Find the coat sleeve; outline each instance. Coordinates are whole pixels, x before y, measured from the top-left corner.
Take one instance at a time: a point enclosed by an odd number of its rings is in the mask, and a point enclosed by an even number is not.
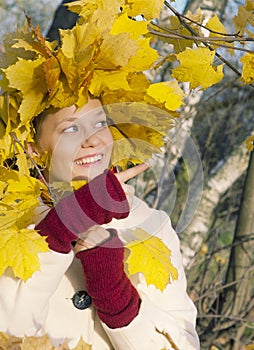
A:
[[[193,350],[199,350],[199,340],[195,329],[196,319],[196,309],[192,301],[187,294],[186,289],[187,284],[181,256],[178,237],[172,227],[167,214],[161,211],[153,211],[146,222],[143,222],[140,226],[148,232],[153,233],[162,239],[171,251],[171,263],[178,269],[178,279],[169,283],[163,292],[159,290],[153,285],[147,285],[143,273],[136,274],[132,280],[141,298],[141,305],[138,316],[127,326],[115,329],[111,329],[104,324],[103,327],[111,340],[113,345],[116,350],[130,350],[134,349],[145,350],[149,349],[158,350],[166,349]],[[157,223],[161,223],[160,227],[156,229]]]
[[[25,282],[15,277],[7,270],[4,275],[0,277],[0,327],[1,331],[9,333],[18,337],[29,336],[40,336],[48,313],[49,299],[55,291],[64,274],[70,265],[74,256],[73,252],[66,254],[62,254],[52,251],[45,253],[39,254],[41,265],[41,270],[34,273],[30,279]]]

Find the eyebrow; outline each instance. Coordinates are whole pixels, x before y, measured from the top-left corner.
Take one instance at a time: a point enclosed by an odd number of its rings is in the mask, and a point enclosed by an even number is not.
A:
[[[57,127],[63,123],[66,122],[72,122],[77,120],[85,116],[86,114],[85,112],[85,115],[78,117],[71,117],[67,119],[60,120],[56,125],[56,127]],[[95,113],[95,117],[99,117],[103,115],[103,116],[105,115],[106,117],[106,114],[104,110],[103,109]],[[89,113],[88,111],[87,113]]]

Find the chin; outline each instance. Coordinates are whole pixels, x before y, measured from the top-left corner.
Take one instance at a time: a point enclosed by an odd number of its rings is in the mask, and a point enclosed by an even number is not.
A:
[[[85,172],[81,172],[73,174],[72,180],[91,180],[97,176],[103,173],[107,168],[108,167],[98,168],[94,167],[89,170]]]

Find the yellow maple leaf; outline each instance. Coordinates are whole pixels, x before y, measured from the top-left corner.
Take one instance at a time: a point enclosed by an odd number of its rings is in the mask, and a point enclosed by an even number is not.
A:
[[[85,50],[97,40],[99,34],[97,26],[93,22],[85,25],[77,25],[73,28],[68,30],[59,30],[61,41],[61,50],[67,58],[75,58],[76,63],[81,62],[88,58],[84,57]]]
[[[153,153],[160,153],[160,148],[163,144],[162,139],[162,135],[154,130],[141,126],[133,124],[126,124],[124,125],[118,125],[118,127],[110,127],[110,130],[113,136],[114,141],[114,145],[112,154],[111,159],[113,166],[120,166],[124,170],[127,166],[127,161],[128,161],[134,164],[141,163],[150,158]],[[131,133],[132,137],[126,137],[127,133]]]
[[[173,111],[179,108],[183,103],[184,93],[182,89],[181,89],[176,81],[171,81],[169,82],[163,82],[152,84],[151,84],[147,90],[147,97],[146,99],[149,103],[149,99],[148,96],[153,98],[156,101],[165,105],[166,108]]]
[[[40,190],[43,186],[41,182],[29,176],[24,176],[18,177],[21,175],[16,171],[0,167],[1,174],[0,181],[4,189],[1,197],[0,208],[0,214],[1,218],[0,225],[0,233],[4,235],[4,230],[9,227],[15,225],[20,228],[28,226],[31,222],[33,214],[34,209],[38,204],[38,198],[40,194]]]
[[[138,163],[142,162],[150,158],[152,154],[161,152],[161,148],[164,144],[164,140],[163,137],[166,136],[166,132],[174,125],[173,116],[164,109],[146,103],[130,102],[124,103],[124,97],[127,96],[118,95],[118,103],[112,103],[106,106],[106,111],[110,121],[111,118],[113,123],[109,125],[114,141],[113,153],[111,158],[113,165],[118,165],[123,166],[124,160],[129,159],[131,162]],[[142,90],[137,87],[137,91],[136,95],[142,94]],[[136,81],[138,82],[144,83],[142,77]]]
[[[11,267],[13,271],[15,276],[20,278],[25,281],[32,276],[32,274],[40,268],[38,253],[43,252],[49,251],[48,245],[45,240],[46,238],[39,235],[36,231],[29,229],[23,229],[19,230],[14,226],[5,229],[4,233],[1,232],[0,237],[0,276],[9,267]]]
[[[135,55],[137,51],[138,47],[136,41],[129,38],[129,33],[122,33],[115,35],[105,35],[104,39],[100,47],[100,52],[95,61],[95,65],[96,69],[114,69],[118,67],[126,66],[131,56]],[[128,50],[125,48],[128,47]]]
[[[252,0],[246,0],[245,5],[241,6],[238,6],[238,13],[233,19],[233,23],[235,24],[236,32],[239,36],[243,36],[246,28],[247,24],[254,26],[254,16],[253,12],[254,8],[254,4]]]
[[[211,30],[209,37],[219,38],[224,36],[225,34],[229,34],[228,33],[225,27],[221,22],[217,15],[214,15],[214,16],[210,18],[205,27]],[[216,43],[220,45],[224,44],[233,48],[231,49],[229,48],[228,50],[231,55],[235,54],[234,53],[233,46],[234,48],[234,43],[226,42],[222,40],[223,41],[216,41]],[[215,48],[215,49],[219,46],[217,45],[213,45],[213,43],[211,43],[211,47]]]
[[[117,34],[125,32],[125,33],[129,33],[131,39],[137,39],[142,35],[146,34],[148,32],[147,27],[147,22],[145,21],[133,21],[133,20],[129,18],[128,14],[125,12],[116,19],[110,31],[110,34],[116,35]]]
[[[202,24],[202,23],[204,19],[204,15],[199,8],[195,14],[194,14],[190,11],[187,12],[186,17],[186,21],[191,28],[196,32],[198,36],[202,36],[201,27],[197,24]],[[175,54],[183,51],[188,47],[192,48],[193,46],[194,40],[182,38],[179,37],[179,39],[175,39],[167,38],[163,41],[174,45]],[[183,36],[190,36],[190,32],[182,23],[178,17],[179,16],[170,16],[169,19],[169,29],[170,29],[178,34]],[[192,21],[188,21],[188,17],[190,20]]]
[[[122,88],[126,90],[130,89],[127,79],[128,73],[129,72],[125,70],[107,71],[109,72],[102,70],[95,70],[89,88],[89,90],[93,96],[100,96],[101,93],[103,89],[108,88],[111,90],[117,90]]]
[[[30,121],[32,117],[33,117],[42,111],[46,107],[43,103],[43,99],[47,91],[44,69],[45,58],[41,57],[41,58],[31,61],[32,60],[19,59],[16,64],[5,69],[6,76],[10,83],[10,87],[16,88],[20,90],[23,96],[23,99],[19,109],[20,115],[22,121]]]
[[[148,2],[144,0],[138,0],[132,1],[134,0],[130,0],[126,1],[128,10],[127,12],[129,16],[134,17],[141,15],[147,20],[151,20],[159,17],[160,13],[163,8],[164,2],[163,0],[151,0]]]
[[[49,95],[52,96],[54,93],[58,84],[58,81],[61,71],[58,61],[54,56],[49,57],[44,64],[45,76],[47,83]]]
[[[72,350],[92,350],[92,346],[88,344],[81,338],[79,342],[75,348]]]
[[[215,53],[215,51],[212,51],[207,48],[200,48],[194,49],[187,49],[183,52],[176,55],[178,60],[180,61],[180,66],[173,69],[172,76],[179,81],[184,82],[190,82],[190,87],[193,88],[200,87],[205,89],[221,81],[224,75],[222,71],[224,65],[214,66],[213,64]]]
[[[0,226],[0,234],[4,234],[4,230],[16,224],[20,227],[25,227],[31,223],[31,219],[33,215],[33,211],[38,204],[38,199],[32,195],[20,194],[16,194],[10,193],[12,194],[5,194],[0,203],[0,215],[1,219]]]
[[[52,344],[52,343],[47,334],[46,335],[39,337],[24,337],[22,341],[22,343],[20,347],[20,350],[32,350],[30,349],[37,350],[54,350],[55,348]],[[66,350],[68,349],[67,347]]]
[[[135,240],[127,244],[126,247],[130,252],[130,253],[126,261],[128,267],[128,271],[130,275],[140,272],[144,274],[147,284],[152,284],[162,291],[165,289],[166,285],[173,281],[178,279],[178,272],[176,268],[172,265],[171,260],[171,252],[161,240],[157,237],[153,236],[149,234],[141,228],[136,228],[138,229],[132,230]]]
[[[20,350],[20,347],[18,347],[22,341],[21,338],[16,337],[11,335],[4,332],[0,332],[0,349],[3,350]]]
[[[48,335],[46,334],[42,336],[38,337],[34,336],[28,337],[27,336],[23,337],[16,337],[11,335],[4,332],[0,332],[0,349],[3,350],[70,350],[69,346],[67,341],[65,341],[56,347],[52,343]],[[87,344],[81,337],[80,340],[75,348],[71,350],[92,350],[91,345]]]
[[[67,8],[71,11],[76,13],[85,18],[87,18],[94,13],[94,12],[98,7],[98,1],[96,0],[80,0],[76,1],[73,1],[64,5],[69,7]]]
[[[27,195],[31,194],[35,196],[39,196],[40,190],[41,185],[42,187],[42,183],[38,180],[30,176],[23,176],[18,173],[19,174],[13,173],[15,174],[9,174],[10,177],[11,178],[7,179],[8,174],[5,178],[8,184],[8,192],[17,193],[17,192],[21,192]],[[12,170],[6,170],[7,172],[9,171],[10,172]],[[16,175],[20,176],[18,177],[14,176]]]
[[[121,13],[121,9],[124,4],[124,0],[105,0],[101,1],[95,0],[81,0],[79,1],[75,1],[71,3],[67,4],[68,8],[73,11],[79,14],[80,18],[80,23],[87,22],[92,23],[96,23],[99,30],[102,33],[110,29],[117,15]]]
[[[243,64],[242,73],[241,77],[245,84],[250,84],[254,82],[254,54],[252,53],[248,53],[242,57],[241,58],[240,60]]]
[[[136,54],[130,57],[128,65],[125,69],[130,71],[133,72],[144,71],[149,69],[155,64],[158,59],[158,52],[152,48],[151,48],[150,44],[150,40],[151,39],[148,38],[144,39],[140,39],[138,42],[138,49]]]

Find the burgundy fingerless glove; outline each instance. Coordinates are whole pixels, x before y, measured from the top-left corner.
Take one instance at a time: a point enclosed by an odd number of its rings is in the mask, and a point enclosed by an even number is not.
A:
[[[119,239],[115,230],[110,229],[110,232],[113,233],[113,238],[102,245],[97,247],[79,252],[76,256],[81,262],[86,280],[86,290],[91,297],[94,305],[97,310],[99,318],[110,328],[119,328],[127,325],[138,315],[140,301],[138,293],[124,272],[123,258],[124,260],[124,250],[122,242]]]
[[[43,236],[47,236],[47,241],[50,249],[62,253],[68,253],[72,247],[71,243],[77,239],[77,235],[86,231],[94,225],[100,225],[108,223],[114,218],[119,219],[127,217],[129,213],[129,205],[127,199],[120,183],[112,171],[106,170],[103,174],[99,175],[90,182],[59,201],[54,208],[52,208],[46,216],[35,228]]]

